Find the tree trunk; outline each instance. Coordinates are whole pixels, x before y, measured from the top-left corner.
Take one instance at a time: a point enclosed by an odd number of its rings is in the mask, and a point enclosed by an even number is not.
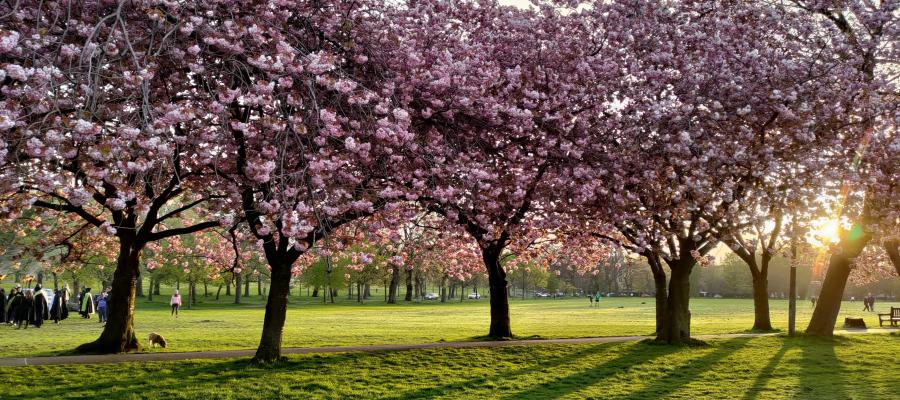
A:
[[[257,286],[258,296],[262,296],[262,276],[261,273],[257,279]]]
[[[216,301],[218,301],[220,297],[220,295],[223,285],[220,284],[218,287],[216,294]]]
[[[143,245],[135,244],[124,238],[120,238],[120,248],[116,268],[114,272],[110,298],[107,306],[108,318],[100,337],[95,341],[78,346],[75,352],[84,353],[100,353],[104,354],[134,351],[140,351],[141,348],[134,330],[135,284],[139,276],[139,263]]]
[[[152,276],[152,274],[149,281],[148,299],[149,303],[153,301],[154,289],[153,291],[154,285],[154,280]]]
[[[236,288],[234,298],[234,304],[240,304],[241,298],[241,286],[243,277],[242,274],[238,273],[235,276],[236,284]]]
[[[160,290],[161,282],[160,280],[156,280],[154,288],[153,287],[154,295],[160,296]]]
[[[290,265],[282,260],[271,264],[271,280],[264,318],[263,329],[259,346],[252,361],[256,363],[270,363],[282,360],[281,352],[283,329],[285,323],[288,298],[288,289],[291,271]]]
[[[362,284],[358,282],[357,283],[357,301],[358,303],[362,303],[362,302],[363,296],[362,298],[363,291]]]
[[[884,246],[885,250],[898,275],[900,275],[900,239],[896,239],[894,240],[884,240]]]
[[[317,285],[313,290],[311,298],[312,297],[318,297],[319,289],[319,288]]]
[[[244,297],[249,297],[250,295],[250,285],[251,277],[248,273],[248,275],[245,280],[244,289]]]
[[[204,280],[203,284],[204,288],[204,297],[208,297],[209,296],[208,285],[208,281]]]
[[[656,324],[655,331],[657,335],[662,330],[667,301],[667,279],[666,274],[659,257],[656,253],[649,252],[644,254],[650,266],[655,288],[655,308]]]
[[[446,286],[447,279],[447,275],[443,275],[441,281],[441,303],[446,303],[447,299],[447,284]]]
[[[768,294],[767,275],[761,272],[753,279],[753,293],[755,318],[752,330],[772,331],[770,317]]]
[[[689,308],[690,290],[690,274],[694,263],[694,259],[690,258],[679,262],[672,268],[664,317],[662,323],[662,328],[657,334],[657,340],[672,344],[688,342],[690,338],[690,312]]]
[[[400,269],[397,265],[392,272],[391,279],[389,285],[387,301],[388,304],[396,304],[400,277]]]
[[[833,335],[834,327],[839,314],[844,291],[851,269],[852,259],[856,258],[868,243],[871,237],[863,233],[859,224],[855,224],[852,230],[841,239],[838,250],[831,255],[827,272],[813,314],[806,331],[810,335],[829,337]]]
[[[412,273],[413,275],[412,269],[408,269],[407,271],[406,280],[406,286],[405,301],[412,301],[413,292]]]
[[[490,307],[491,321],[488,336],[494,338],[512,338],[509,314],[509,307],[507,293],[506,289],[508,284],[506,277],[506,273],[500,263],[500,258],[504,245],[501,243],[496,243],[482,248],[482,257],[488,272],[490,291]]]
[[[192,280],[188,280],[188,294],[187,309],[192,309],[192,307],[194,303],[194,297],[193,282]]]
[[[365,283],[363,286],[363,299],[368,300],[371,296],[371,288],[369,283]]]
[[[140,278],[136,280],[136,296],[139,297],[144,297],[143,284],[143,280],[144,279]]]
[[[53,279],[54,291],[58,291],[59,290],[58,283],[58,275],[55,273],[53,273]]]
[[[231,290],[231,282],[225,282],[225,287],[226,291],[225,295],[227,296],[231,296],[232,295]]]

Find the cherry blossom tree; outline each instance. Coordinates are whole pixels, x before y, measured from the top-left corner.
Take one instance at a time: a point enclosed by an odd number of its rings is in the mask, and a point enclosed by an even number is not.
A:
[[[477,243],[489,277],[491,313],[490,337],[511,337],[506,273],[500,261],[508,244],[520,238],[536,224],[553,224],[548,199],[568,182],[560,172],[561,160],[578,156],[578,147],[587,145],[588,128],[597,122],[596,114],[585,112],[597,97],[601,72],[615,69],[600,53],[603,49],[583,41],[589,28],[574,15],[566,16],[547,4],[529,11],[500,6],[493,1],[419,1],[394,9],[384,46],[390,48],[389,70],[397,86],[397,96],[409,109],[417,145],[410,173],[396,177],[427,211],[439,213],[452,223],[460,224]]]
[[[77,351],[108,353],[141,349],[133,328],[135,289],[141,254],[147,243],[218,226],[214,218],[190,226],[170,227],[184,212],[208,203],[218,195],[207,190],[217,187],[212,177],[204,176],[203,186],[192,183],[205,174],[199,162],[203,157],[212,157],[214,144],[199,132],[203,129],[194,106],[183,95],[195,89],[194,70],[183,60],[190,42],[198,40],[189,27],[193,10],[166,2],[48,2],[28,1],[0,4],[2,19],[0,62],[4,65],[0,83],[0,130],[3,138],[0,159],[4,214],[9,218],[32,206],[78,217],[91,226],[115,237],[119,245],[108,322],[97,341],[80,346]]]

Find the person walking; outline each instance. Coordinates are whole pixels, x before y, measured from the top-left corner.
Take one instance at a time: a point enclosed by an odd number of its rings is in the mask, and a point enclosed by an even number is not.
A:
[[[180,307],[182,303],[180,294],[178,290],[176,290],[174,294],[172,296],[170,300],[170,304],[172,308],[171,315],[173,315],[177,318]]]
[[[19,287],[14,287],[11,291],[7,299],[6,314],[8,323],[12,325],[18,325],[19,320],[18,318],[19,316],[18,309],[21,304],[24,300],[23,298],[24,296]]]
[[[91,315],[95,313],[95,307],[92,294],[90,292],[91,288],[85,288],[80,301],[80,313],[84,319],[90,319]]]
[[[594,302],[595,306],[599,308],[601,295],[599,291],[595,294]]]
[[[21,329],[24,323],[24,328],[27,329],[31,320],[34,309],[34,295],[32,290],[25,290],[23,295],[17,295],[18,304],[16,306],[16,329]]]
[[[29,322],[36,327],[40,328],[44,322],[49,319],[49,305],[45,295],[40,284],[39,284],[34,287],[33,308]]]
[[[99,295],[97,301],[97,312],[99,316],[99,323],[105,323],[107,320],[107,296],[105,292]]]
[[[59,324],[61,320],[65,320],[68,316],[68,310],[67,306],[68,296],[68,291],[65,287],[63,290],[56,290],[53,302],[50,309],[50,319],[54,321],[55,324]]]

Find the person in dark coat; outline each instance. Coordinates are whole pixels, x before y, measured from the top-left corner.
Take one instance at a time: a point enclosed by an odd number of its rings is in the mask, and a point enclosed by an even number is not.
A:
[[[17,309],[19,305],[23,300],[22,299],[23,294],[19,288],[13,288],[10,293],[7,299],[6,312],[8,324],[18,324],[18,314]]]
[[[29,322],[36,327],[40,328],[44,322],[49,319],[49,305],[45,295],[40,284],[35,285],[33,301],[33,308]]]
[[[6,294],[4,289],[0,288],[0,323],[5,323],[7,322],[6,313],[6,307],[7,299]]]
[[[67,318],[69,313],[67,305],[68,297],[68,291],[65,289],[55,291],[53,303],[50,309],[50,317],[57,325],[61,321]]]
[[[90,319],[91,315],[95,313],[95,307],[93,297],[90,292],[91,288],[85,288],[84,292],[80,300],[80,313],[83,318]]]
[[[21,329],[24,324],[25,329],[28,329],[30,318],[33,313],[34,307],[34,293],[30,290],[26,290],[23,295],[21,294],[17,295],[15,300],[19,304],[15,304],[16,310],[16,321],[17,329]]]

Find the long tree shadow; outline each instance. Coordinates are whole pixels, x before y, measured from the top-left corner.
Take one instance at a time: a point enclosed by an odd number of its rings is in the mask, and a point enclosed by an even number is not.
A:
[[[759,398],[762,391],[764,391],[768,382],[772,377],[772,375],[788,350],[792,347],[786,339],[782,344],[781,348],[771,357],[765,367],[760,371],[751,387],[747,391],[742,400],[755,400]]]
[[[514,380],[518,378],[545,370],[555,368],[578,359],[584,356],[590,355],[609,347],[609,344],[598,344],[585,347],[573,353],[563,352],[563,355],[549,359],[544,359],[538,364],[532,366],[511,371],[498,370],[493,374],[480,376],[476,378],[458,382],[449,383],[444,385],[427,387],[414,391],[401,393],[396,396],[386,398],[390,400],[395,400],[425,398],[430,398],[452,392],[465,390],[471,387],[483,385],[498,379],[507,380]]]
[[[794,344],[801,346],[802,356],[799,375],[801,393],[796,397],[815,399],[825,398],[840,399],[846,399],[850,398],[847,392],[848,383],[846,379],[847,371],[842,361],[836,356],[834,348],[840,345],[843,338],[836,337],[827,339],[811,338],[805,338],[805,343]]]
[[[507,395],[502,399],[530,399],[535,398],[542,399],[559,397],[576,392],[586,387],[591,386],[620,374],[628,373],[631,367],[651,362],[657,358],[677,351],[682,348],[671,346],[661,346],[642,342],[634,345],[629,349],[615,358],[590,366],[582,371],[539,384],[523,391]]]
[[[749,338],[735,338],[715,343],[716,349],[701,357],[694,359],[679,367],[674,371],[663,378],[657,379],[640,390],[623,396],[628,399],[655,399],[660,397],[665,394],[673,392],[695,380],[707,371],[712,370],[716,363],[724,359],[736,351],[750,340]]]

